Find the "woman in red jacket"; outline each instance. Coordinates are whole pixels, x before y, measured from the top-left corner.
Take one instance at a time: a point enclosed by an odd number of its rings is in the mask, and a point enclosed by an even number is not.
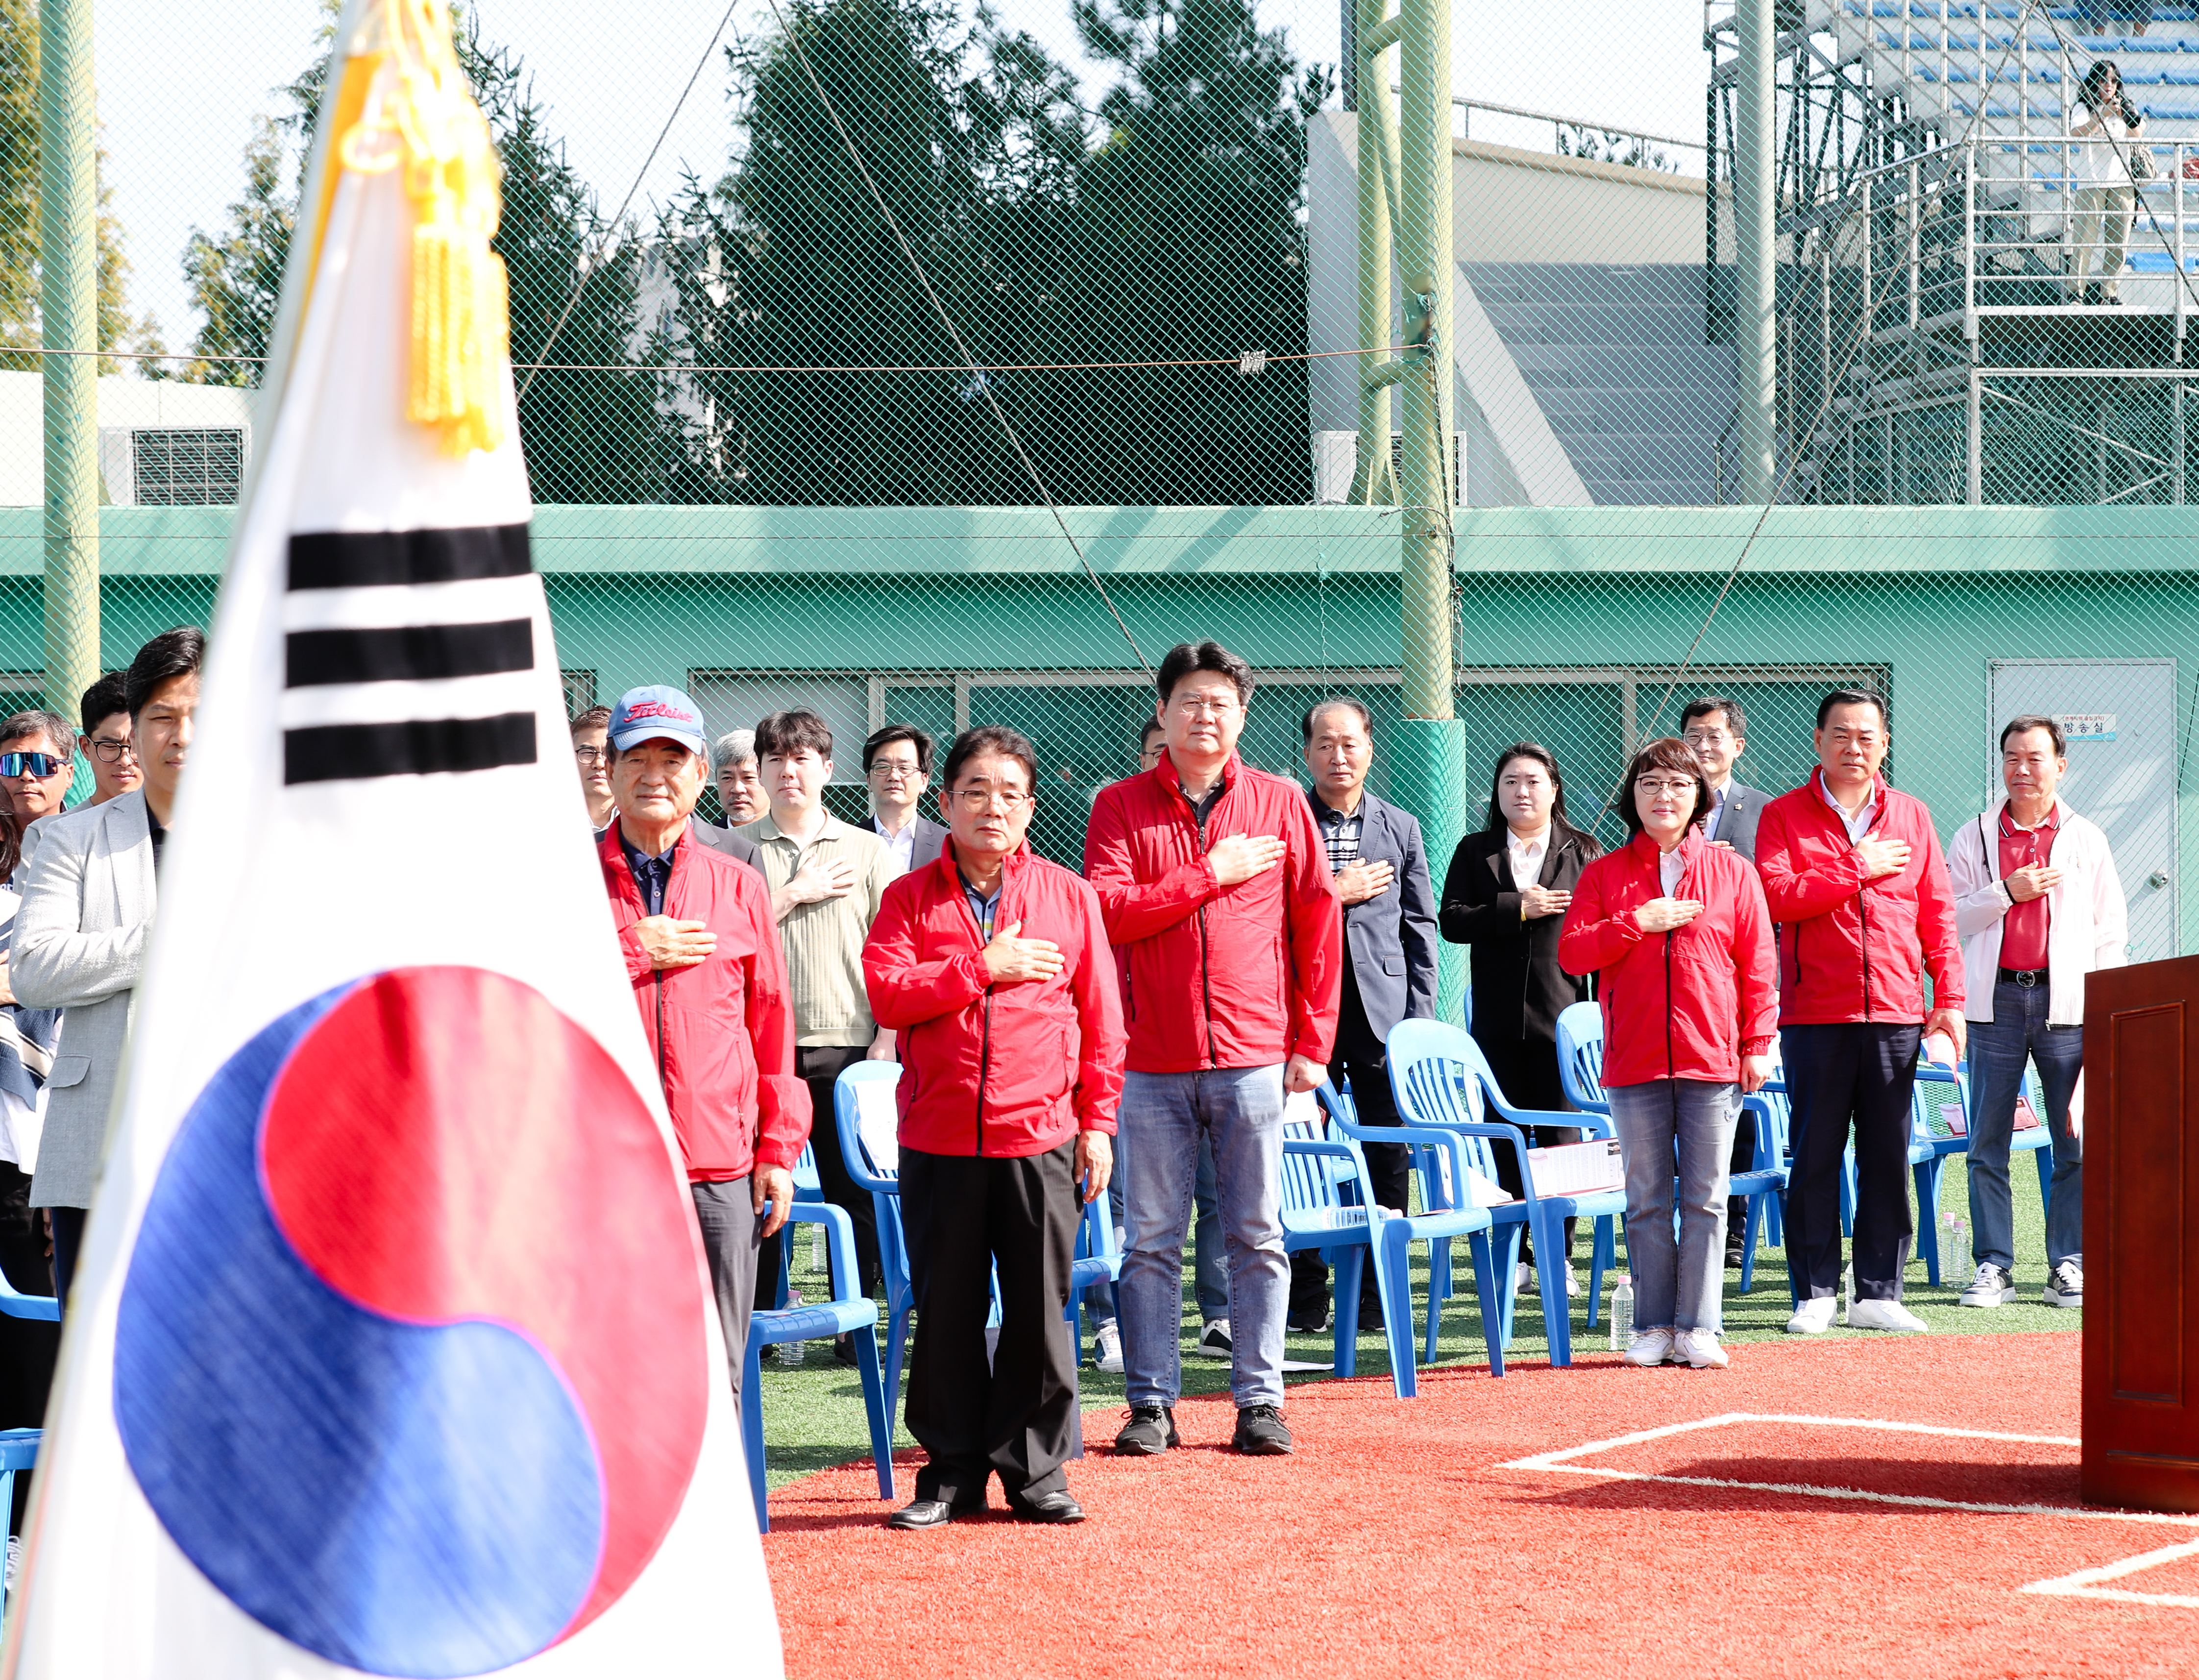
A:
[[[1670,738],[1648,743],[1630,766],[1619,808],[1630,843],[1591,862],[1580,878],[1560,940],[1559,958],[1568,972],[1596,972],[1606,1031],[1602,1077],[1625,1162],[1628,1251],[1634,1276],[1636,1328],[1625,1358],[1638,1366],[1683,1362],[1697,1368],[1729,1363],[1718,1343],[1729,1153],[1743,1091],[1755,1091],[1770,1075],[1776,1000],[1770,919],[1755,869],[1729,849],[1706,843],[1699,830],[1712,795],[1689,748]],[[1681,1201],[1679,1240],[1674,1243],[1675,1150]]]

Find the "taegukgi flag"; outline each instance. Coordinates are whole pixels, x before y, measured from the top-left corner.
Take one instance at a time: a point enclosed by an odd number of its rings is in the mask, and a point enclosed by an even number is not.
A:
[[[505,329],[493,152],[452,54],[446,0],[348,0],[306,189],[248,493],[213,627],[198,729],[171,829],[124,1087],[73,1296],[8,1661],[11,1676],[68,1680],[189,1677],[778,1674],[779,1649],[699,1237],[615,939],[573,770],[545,593],[528,562],[528,505]]]

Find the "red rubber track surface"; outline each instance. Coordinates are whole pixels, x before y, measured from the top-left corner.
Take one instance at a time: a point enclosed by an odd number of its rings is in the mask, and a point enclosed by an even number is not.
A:
[[[1393,1401],[1385,1379],[1293,1387],[1286,1412],[1299,1447],[1291,1459],[1243,1459],[1226,1450],[1234,1415],[1225,1395],[1186,1403],[1177,1413],[1184,1445],[1158,1459],[1118,1460],[1105,1450],[1122,1414],[1089,1415],[1094,1454],[1069,1470],[1090,1519],[1075,1528],[1034,1528],[995,1513],[919,1535],[887,1531],[867,1466],[822,1473],[773,1496],[773,1531],[764,1543],[793,1676],[1102,1677],[1525,1674],[1570,1666],[1587,1674],[2009,1677],[2199,1674],[2199,1607],[2022,1592],[2019,1589],[2187,1543],[2199,1555],[2199,1525],[2103,1520],[2079,1504],[2076,1448],[1790,1420],[1859,1420],[2075,1439],[2079,1418],[2078,1335],[1937,1335],[1739,1345],[1726,1372],[1637,1371],[1596,1353],[1568,1372],[1524,1364],[1501,1382],[1465,1369],[1425,1371],[1418,1402]],[[1733,1413],[1759,1415],[1571,1458],[1575,1466],[1759,1485],[1707,1486],[1505,1467],[1508,1461]],[[2199,1596],[2199,1556],[2174,1558],[2105,1584],[2148,1595]],[[2034,1514],[1950,1509],[1940,1502],[2049,1507]],[[1821,1496],[1811,1490],[1852,1489],[1923,1503]]]

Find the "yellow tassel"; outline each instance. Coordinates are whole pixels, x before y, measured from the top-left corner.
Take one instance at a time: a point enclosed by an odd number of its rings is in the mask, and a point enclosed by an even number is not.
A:
[[[491,248],[500,213],[498,165],[487,124],[458,69],[447,7],[440,0],[388,0],[368,32],[387,55],[365,109],[340,142],[342,166],[364,173],[401,168],[414,211],[406,417],[436,429],[440,449],[451,456],[498,447],[504,440],[505,374],[509,357],[508,283],[504,263]]]

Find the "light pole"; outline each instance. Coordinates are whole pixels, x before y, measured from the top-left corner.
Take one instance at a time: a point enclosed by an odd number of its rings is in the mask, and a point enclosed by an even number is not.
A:
[[[44,689],[50,709],[73,717],[82,691],[100,675],[97,429],[97,234],[92,0],[42,0],[39,6],[40,180],[40,309],[43,347],[55,353],[42,357],[44,408]]]

